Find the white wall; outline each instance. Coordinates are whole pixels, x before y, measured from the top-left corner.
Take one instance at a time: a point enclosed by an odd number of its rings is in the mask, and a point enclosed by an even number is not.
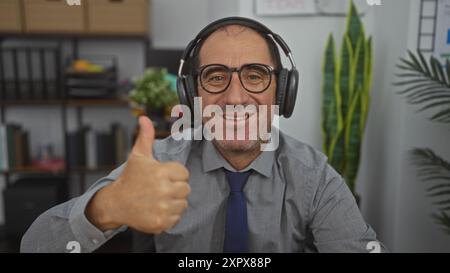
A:
[[[152,16],[151,22],[153,45],[157,48],[183,48],[187,45],[189,41],[193,39],[198,32],[209,23],[215,20],[223,17],[237,15],[239,10],[239,1],[237,0],[157,0],[152,0]]]
[[[211,22],[218,19],[225,17],[234,16],[238,16],[239,14],[239,9],[240,1],[238,0],[209,0],[208,5],[209,3],[209,19]]]
[[[405,116],[404,112],[405,104],[395,91],[391,84],[394,80],[395,65],[398,61],[399,56],[403,55],[408,45],[409,28],[409,20],[415,16],[409,16],[410,1],[384,1],[382,8],[374,9],[372,16],[373,23],[374,49],[375,64],[371,106],[361,161],[361,167],[358,179],[358,191],[362,193],[363,200],[362,211],[367,220],[374,226],[380,237],[393,252],[399,250],[396,241],[396,232],[398,215],[400,212],[398,206],[399,195],[401,191],[400,186],[402,179],[402,167],[404,163],[403,130]]]
[[[208,0],[190,0],[186,1],[172,0],[152,0],[152,10],[151,23],[153,43],[156,48],[184,48],[193,37],[193,34],[199,32],[209,21],[209,12],[210,14]]]

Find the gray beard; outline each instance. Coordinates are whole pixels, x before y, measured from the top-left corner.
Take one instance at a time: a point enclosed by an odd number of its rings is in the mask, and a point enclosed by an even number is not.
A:
[[[260,145],[260,141],[259,140],[239,141],[235,141],[219,140],[215,140],[215,143],[221,148],[226,151],[232,152],[235,153],[240,153],[245,152],[252,151],[256,149],[259,149]]]

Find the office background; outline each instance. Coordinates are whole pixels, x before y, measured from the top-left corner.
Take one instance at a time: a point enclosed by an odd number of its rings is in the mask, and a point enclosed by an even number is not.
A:
[[[374,227],[380,238],[392,252],[450,252],[450,236],[444,233],[430,216],[435,210],[430,198],[425,195],[426,185],[418,179],[408,156],[408,150],[414,147],[430,147],[446,158],[450,158],[450,132],[448,126],[429,122],[425,113],[417,114],[415,108],[405,103],[392,84],[395,80],[396,65],[407,49],[416,49],[417,45],[421,0],[382,0],[382,6],[364,7],[363,20],[367,33],[374,36],[374,73],[371,102],[356,189],[361,197],[361,211],[367,222]],[[300,89],[295,111],[291,119],[281,119],[280,126],[286,133],[321,150],[322,146],[321,127],[321,95],[323,54],[328,35],[331,31],[339,38],[345,30],[346,24],[344,16],[260,16],[255,13],[254,0],[152,0],[149,11],[150,17],[149,25],[152,49],[183,49],[199,30],[213,20],[226,16],[237,15],[257,19],[282,36],[292,48],[300,74]],[[30,132],[31,155],[35,155],[39,146],[43,140],[53,144],[56,154],[62,154],[63,149],[60,111],[56,108],[21,106],[7,109],[7,120],[19,123]],[[144,44],[132,39],[110,39],[104,40],[88,39],[79,41],[79,51],[83,54],[112,54],[118,57],[119,79],[128,79],[144,72]],[[111,123],[119,122],[131,136],[137,121],[126,107],[85,107],[83,121],[99,130],[108,130]],[[8,39],[3,40],[2,45],[33,44],[52,44],[51,40],[43,39]],[[75,109],[68,109],[68,130],[74,130],[77,126]],[[86,188],[108,172],[86,173]],[[77,196],[81,190],[75,176],[69,184],[71,197]],[[0,224],[4,223],[4,202],[0,199]],[[427,4],[425,8],[432,14],[434,6]],[[5,187],[5,180],[0,176],[0,189]],[[361,0],[359,6],[368,4]],[[347,1],[342,1],[342,5],[347,5]],[[68,44],[66,50],[71,50]]]

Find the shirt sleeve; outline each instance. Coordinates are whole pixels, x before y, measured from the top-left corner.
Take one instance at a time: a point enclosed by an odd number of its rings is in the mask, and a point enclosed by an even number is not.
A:
[[[117,234],[127,229],[125,225],[117,229],[109,230],[104,232],[100,230],[91,223],[87,218],[85,214],[86,207],[94,195],[105,186],[110,183],[104,182],[98,185],[78,198],[74,204],[70,212],[68,221],[72,232],[82,248],[89,252],[93,251],[113,237]]]
[[[85,210],[89,202],[98,191],[116,179],[125,165],[123,164],[113,171],[106,177],[104,177],[95,182],[93,186],[86,192],[82,195],[78,197],[49,209],[38,217],[29,228],[22,238],[20,252],[69,252],[73,251],[80,252],[92,252],[117,234],[127,229],[125,225],[117,229],[103,232],[90,223],[85,214]]]
[[[319,252],[358,252],[362,253],[381,252],[387,252],[386,248],[382,243],[377,240],[376,234],[372,228],[365,222],[361,214],[355,199],[352,193],[341,176],[329,166],[327,164],[322,178],[315,192],[312,202],[310,227],[314,238],[314,244]]]

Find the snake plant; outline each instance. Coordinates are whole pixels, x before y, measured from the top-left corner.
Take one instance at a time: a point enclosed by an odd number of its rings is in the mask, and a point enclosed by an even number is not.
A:
[[[419,50],[416,55],[409,51],[408,58],[401,58],[400,62],[397,66],[401,72],[397,76],[399,80],[393,84],[402,88],[398,93],[404,96],[409,104],[420,106],[418,112],[427,111],[431,111],[432,113],[429,119],[434,122],[450,124],[450,62],[447,60],[444,67],[435,57],[431,56],[428,62]],[[450,162],[445,160],[430,149],[426,148],[416,148],[410,151],[413,163],[417,166],[417,172],[422,181],[428,184],[426,191],[429,196],[435,199],[433,203],[439,211],[432,216],[440,226],[441,225],[446,233],[450,235]]]
[[[359,166],[361,146],[368,113],[372,75],[372,37],[366,39],[364,28],[355,6],[352,0],[347,18],[347,29],[344,35],[340,52],[336,52],[334,36],[330,34],[326,48],[323,66],[322,109],[323,150],[328,157],[330,163],[344,178],[353,193],[355,189],[355,182]]]

